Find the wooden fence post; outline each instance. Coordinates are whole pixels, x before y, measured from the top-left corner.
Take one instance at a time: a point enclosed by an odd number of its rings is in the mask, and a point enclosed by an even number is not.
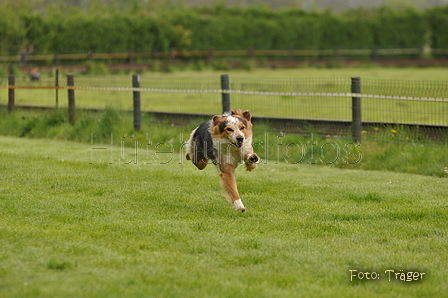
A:
[[[67,77],[68,97],[68,103],[69,121],[72,125],[73,124],[75,120],[76,111],[75,106],[75,93],[73,88],[69,88],[72,87],[74,87],[74,75],[72,74],[68,74]]]
[[[249,60],[253,59],[254,55],[254,49],[252,48],[251,47],[248,51],[248,58]]]
[[[229,76],[226,74],[222,75],[221,76],[221,80],[222,100],[222,109],[223,113],[230,112],[230,95],[227,91],[226,93],[225,90],[229,90]]]
[[[54,64],[57,68],[58,67],[60,63],[59,56],[59,51],[56,51],[54,54]]]
[[[340,58],[340,50],[339,46],[338,46],[334,48],[334,58],[335,60],[339,60]]]
[[[353,96],[352,99],[352,137],[355,142],[361,142],[362,134],[362,129],[361,106],[361,97]],[[354,93],[360,94],[361,92],[361,78],[359,77],[352,77],[351,80],[351,92]]]
[[[55,105],[56,109],[58,107],[59,99],[59,72],[58,68],[56,68],[55,73],[55,88],[56,86],[55,91]]]
[[[8,78],[8,111],[9,113],[13,112],[15,103],[15,88],[14,90],[15,82],[15,76],[12,74],[10,74]]]
[[[419,58],[421,59],[425,59],[426,57],[426,55],[425,46],[421,46],[419,49]]]
[[[133,90],[133,106],[134,126],[134,130],[136,131],[140,131],[141,125],[141,108],[140,91]],[[132,77],[132,87],[135,88],[140,88],[140,76],[137,74],[133,74]]]
[[[292,63],[295,59],[295,52],[294,48],[291,48],[289,51],[289,59]]]
[[[24,51],[20,54],[21,58],[21,67],[25,67],[27,63],[27,53]]]
[[[207,64],[209,64],[209,65],[213,63],[214,55],[214,49],[212,48],[210,48],[208,52],[207,60]]]
[[[169,51],[169,64],[171,65],[173,62],[175,58],[175,50],[172,48],[170,48]]]
[[[372,53],[372,58],[375,60],[379,60],[380,57],[379,52],[379,47],[377,46],[375,46]]]
[[[135,59],[134,50],[130,50],[129,52],[128,61],[129,64],[133,64],[135,61]]]
[[[55,104],[56,108],[58,107],[59,103],[59,68],[59,53],[57,50],[54,55],[54,63],[56,68],[55,73]]]

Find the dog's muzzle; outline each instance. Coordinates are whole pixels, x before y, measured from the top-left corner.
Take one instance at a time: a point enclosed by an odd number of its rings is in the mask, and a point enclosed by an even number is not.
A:
[[[242,147],[244,141],[244,137],[240,136],[236,138],[237,143],[236,141],[236,143],[231,143],[235,146],[238,147]]]

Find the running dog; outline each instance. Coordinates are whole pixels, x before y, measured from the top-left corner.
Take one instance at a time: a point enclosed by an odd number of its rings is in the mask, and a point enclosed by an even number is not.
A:
[[[204,122],[192,131],[190,138],[186,144],[186,159],[191,160],[199,170],[203,170],[211,159],[219,172],[221,185],[226,193],[228,201],[233,204],[234,208],[243,212],[246,210],[239,195],[234,174],[236,168],[241,164],[245,164],[247,172],[256,169],[259,162],[259,158],[257,154],[253,152],[252,141],[252,130],[251,115],[249,111],[234,110],[229,113],[221,115],[215,115],[211,120]]]

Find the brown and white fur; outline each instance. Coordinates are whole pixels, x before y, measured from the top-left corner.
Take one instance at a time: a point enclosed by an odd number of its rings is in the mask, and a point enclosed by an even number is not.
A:
[[[200,170],[204,169],[210,160],[215,164],[220,176],[222,186],[227,196],[228,201],[233,204],[235,210],[240,210],[244,212],[245,208],[239,195],[234,174],[236,168],[241,164],[245,164],[247,172],[256,169],[259,162],[259,158],[257,154],[253,152],[252,141],[252,130],[251,115],[249,111],[234,110],[229,113],[222,115],[215,115],[211,120],[204,122],[192,131],[190,138],[186,144],[186,159],[191,160],[196,167]]]

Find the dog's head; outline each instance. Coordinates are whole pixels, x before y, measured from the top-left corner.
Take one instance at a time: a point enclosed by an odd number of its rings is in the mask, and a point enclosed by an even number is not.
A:
[[[212,132],[212,137],[216,139],[221,139],[225,142],[233,145],[236,147],[242,147],[246,139],[251,141],[252,135],[252,130],[251,115],[248,110],[244,111],[238,110],[232,110],[231,113],[222,115],[215,115],[212,119],[213,123]]]

